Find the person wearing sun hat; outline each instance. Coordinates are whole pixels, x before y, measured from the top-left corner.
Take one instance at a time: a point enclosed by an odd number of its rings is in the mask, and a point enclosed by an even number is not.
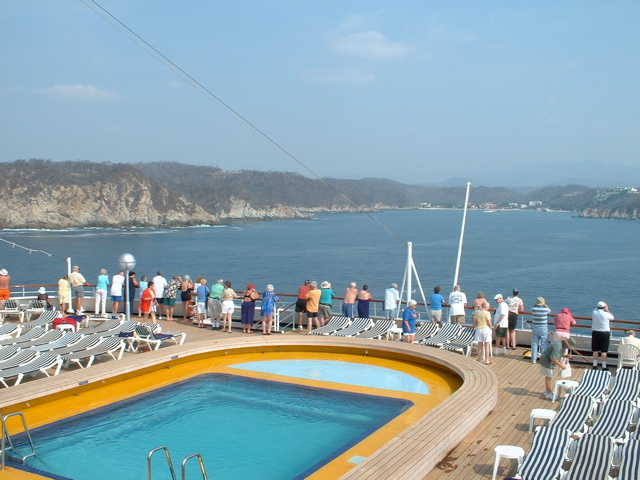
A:
[[[531,309],[532,317],[532,345],[531,358],[533,363],[537,363],[538,354],[543,352],[547,348],[549,332],[548,327],[548,314],[550,313],[550,309],[546,304],[544,297],[538,297],[535,304]]]
[[[10,296],[9,283],[11,279],[6,269],[0,269],[0,301],[3,302],[6,300],[9,300]]]
[[[318,314],[320,327],[329,322],[332,316],[332,300],[335,294],[331,288],[331,283],[327,281],[323,281],[321,284],[321,293]]]
[[[602,369],[606,370],[607,353],[609,349],[610,339],[610,322],[615,318],[609,311],[608,305],[603,301],[599,301],[592,313],[592,343],[593,369],[597,369],[597,363],[600,355],[602,359]]]

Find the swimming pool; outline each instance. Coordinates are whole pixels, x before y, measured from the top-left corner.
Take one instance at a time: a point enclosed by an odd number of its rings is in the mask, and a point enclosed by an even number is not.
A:
[[[38,458],[28,459],[29,466],[75,480],[137,480],[146,476],[146,457],[149,451],[158,446],[168,446],[176,469],[184,457],[196,452],[202,454],[208,475],[212,478],[238,479],[257,478],[266,480],[304,478],[411,406],[410,401],[330,390],[223,374],[207,374],[99,409],[90,415],[81,415],[34,430],[32,434],[37,440]],[[168,470],[162,454],[154,456],[154,478],[165,478]],[[191,469],[198,468],[195,461],[188,464]]]
[[[222,342],[199,344],[147,353],[115,363],[110,362],[64,376],[52,378],[40,383],[36,391],[21,391],[22,387],[8,390],[0,403],[3,413],[20,410],[24,413],[31,429],[82,414],[205,373],[222,373],[294,383],[302,385],[409,400],[415,405],[354,445],[316,472],[310,478],[337,478],[347,473],[349,478],[358,478],[358,472],[375,472],[380,467],[370,468],[382,458],[381,470],[396,469],[399,478],[408,469],[427,472],[455,442],[479,421],[494,404],[496,388],[491,374],[455,354],[443,361],[429,349],[416,349],[397,343],[377,342],[352,344],[335,340],[277,337],[257,346],[253,342],[230,340]],[[393,391],[360,386],[338,385],[325,380],[287,378],[277,374],[235,370],[230,365],[258,361],[291,359],[335,360],[383,366],[407,373],[425,381],[431,391],[429,395]],[[392,453],[400,446],[405,450],[415,444],[418,449],[409,463]],[[464,409],[470,398],[481,403],[472,410]],[[174,464],[182,460],[174,453]],[[8,474],[7,479],[22,478]],[[455,398],[447,399],[458,389]]]

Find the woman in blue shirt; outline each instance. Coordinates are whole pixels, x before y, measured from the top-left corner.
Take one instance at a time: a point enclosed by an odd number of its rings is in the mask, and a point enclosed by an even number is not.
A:
[[[403,320],[402,325],[404,338],[406,343],[413,343],[415,334],[416,328],[417,313],[415,312],[417,304],[416,300],[410,300],[407,307],[404,311],[403,316]]]
[[[106,309],[107,289],[110,284],[106,269],[102,269],[98,278],[96,286],[95,295],[95,315],[106,314]]]

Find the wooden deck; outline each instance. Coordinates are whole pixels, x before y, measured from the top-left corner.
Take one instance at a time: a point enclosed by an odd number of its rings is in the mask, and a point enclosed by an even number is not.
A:
[[[491,478],[494,461],[494,446],[506,444],[522,446],[527,452],[530,442],[528,424],[530,411],[534,408],[558,408],[559,402],[553,404],[542,396],[544,382],[539,373],[539,367],[523,357],[524,350],[509,351],[508,356],[493,357],[493,365],[487,367],[452,353],[418,345],[405,347],[418,352],[426,351],[429,356],[437,355],[449,361],[454,369],[469,369],[475,372],[476,384],[482,391],[482,386],[494,382],[492,374],[484,375],[482,371],[491,370],[497,377],[499,399],[497,403],[486,392],[479,396],[484,399],[485,405],[478,405],[475,398],[467,394],[437,412],[415,429],[406,432],[342,478],[380,478],[450,479]],[[403,348],[396,342],[370,340],[340,339],[333,337],[310,338],[299,332],[264,337],[257,332],[252,335],[245,335],[236,330],[231,335],[207,328],[199,329],[189,323],[159,321],[164,330],[187,331],[187,342],[181,347],[172,346],[164,347],[160,351],[137,356],[137,367],[126,367],[127,371],[147,366],[153,361],[161,358],[165,360],[175,353],[187,352],[192,343],[198,352],[216,343],[223,345],[264,345],[270,343],[296,343],[307,341],[316,344],[347,344],[355,342],[377,342],[390,352],[402,354]],[[445,439],[457,438],[458,432],[448,426],[461,416],[486,411],[490,402],[492,411],[477,427],[470,429],[457,446],[448,453],[439,443]],[[73,370],[45,382],[55,390],[58,383],[61,390],[72,378],[93,381],[111,370],[114,362],[108,361],[83,371]],[[403,455],[432,457],[437,466],[430,473],[422,468],[401,468]],[[38,380],[31,380],[18,387],[3,390],[2,404],[9,405],[14,393],[23,397],[31,391],[35,396],[38,389]],[[515,473],[515,461],[503,460],[498,473],[500,479]],[[580,380],[584,369],[575,366],[572,380]],[[435,428],[439,435],[432,436]],[[0,472],[0,478],[7,478]],[[406,451],[407,445],[413,445]]]

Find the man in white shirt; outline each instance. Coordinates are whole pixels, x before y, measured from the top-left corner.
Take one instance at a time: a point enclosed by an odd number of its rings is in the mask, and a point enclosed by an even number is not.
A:
[[[164,292],[167,285],[167,280],[162,276],[162,272],[160,269],[152,280],[153,282],[153,289],[156,294],[158,314],[158,319],[162,319],[163,304],[164,296]]]
[[[503,348],[503,355],[507,355],[507,344],[508,322],[508,307],[501,294],[497,294],[494,298],[497,304],[497,306],[494,315],[494,328],[496,332],[496,348],[494,351],[494,355],[498,354],[501,344]]]
[[[593,365],[593,369],[597,369],[597,362],[600,355],[602,359],[602,369],[607,370],[606,364],[610,341],[610,322],[615,318],[609,311],[608,306],[605,302],[600,301],[592,313],[592,343]]]
[[[396,283],[392,283],[390,287],[385,290],[384,313],[385,318],[389,319],[393,319],[397,310],[400,300],[399,294]]]
[[[635,331],[631,330],[625,331],[626,335],[626,336],[622,338],[621,337],[620,343],[623,344],[630,344],[635,346],[639,348],[640,350],[640,339],[636,338],[635,333]]]
[[[455,285],[453,292],[450,293],[448,301],[449,307],[449,315],[450,323],[460,324],[464,323],[465,319],[465,308],[467,304],[467,299],[465,294],[459,290],[461,290],[460,285]]]

